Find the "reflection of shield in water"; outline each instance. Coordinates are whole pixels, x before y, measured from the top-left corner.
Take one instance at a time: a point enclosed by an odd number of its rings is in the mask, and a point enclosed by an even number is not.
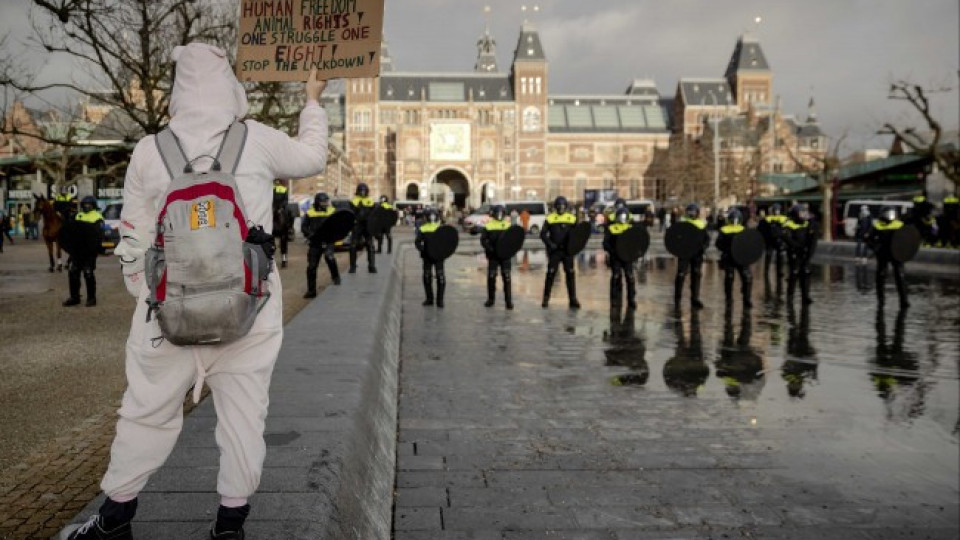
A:
[[[616,254],[619,259],[624,262],[631,263],[642,257],[649,247],[650,241],[649,234],[645,227],[634,225],[623,233],[617,236],[615,247]]]
[[[919,251],[922,242],[922,238],[918,229],[912,225],[906,225],[895,231],[891,239],[891,255],[894,260],[898,262],[907,262],[913,259]]]
[[[732,241],[731,248],[731,255],[734,261],[741,266],[749,266],[755,263],[762,257],[764,249],[764,241],[761,233],[755,229],[747,229],[740,233],[735,235]]]
[[[521,249],[524,241],[525,235],[523,228],[517,225],[513,225],[501,234],[497,242],[495,250],[496,255],[499,260],[508,260],[515,256]]]
[[[703,230],[688,222],[677,222],[670,226],[667,230],[664,236],[665,249],[673,255],[681,259],[690,259],[699,253],[704,243],[704,237],[707,233]]]
[[[345,210],[340,210],[335,212],[322,223],[316,233],[320,241],[324,243],[333,243],[343,239],[352,231],[354,224],[354,215],[351,211]]]
[[[574,256],[581,252],[586,246],[591,234],[591,228],[589,222],[581,222],[574,225],[570,230],[567,237],[567,241],[565,249],[566,254],[570,256]]]
[[[449,258],[457,249],[459,237],[457,230],[453,227],[449,225],[443,225],[434,232],[426,235],[424,239],[427,256],[430,260],[438,262]]]

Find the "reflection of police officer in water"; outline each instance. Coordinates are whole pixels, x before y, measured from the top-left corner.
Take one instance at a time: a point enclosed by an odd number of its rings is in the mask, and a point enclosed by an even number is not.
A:
[[[781,375],[786,383],[788,392],[791,397],[800,398],[805,397],[805,383],[817,380],[818,363],[816,359],[816,351],[812,346],[809,339],[810,311],[809,305],[804,304],[801,309],[799,324],[796,319],[796,311],[791,307],[788,313],[788,320],[790,327],[787,340],[787,358],[781,367]]]
[[[907,310],[901,308],[897,313],[892,340],[888,340],[884,309],[878,309],[876,319],[877,340],[874,362],[878,370],[870,373],[871,379],[881,399],[885,402],[887,410],[887,418],[903,420],[920,416],[924,411],[926,390],[929,383],[919,379],[916,373],[919,365],[915,354],[904,349],[905,322]]]
[[[645,384],[649,377],[649,368],[645,358],[645,342],[643,337],[637,334],[635,326],[635,309],[628,309],[622,313],[620,306],[612,306],[610,310],[610,329],[604,336],[604,341],[610,345],[604,352],[606,359],[605,366],[627,367],[631,372],[614,377],[614,383],[620,385],[641,386]]]
[[[735,342],[731,308],[725,311],[725,320],[723,337],[719,351],[719,357],[716,363],[716,374],[724,383],[727,394],[736,400],[743,399],[754,401],[758,398],[764,384],[763,359],[750,345],[752,329],[752,319],[749,310],[744,310],[742,315],[740,331]]]
[[[666,362],[663,369],[663,377],[666,385],[675,392],[686,397],[696,397],[698,393],[709,377],[709,369],[704,358],[700,328],[699,311],[693,310],[690,316],[690,337],[689,342],[685,339],[682,320],[678,316],[675,320],[674,327],[677,337],[677,344],[675,355]]]

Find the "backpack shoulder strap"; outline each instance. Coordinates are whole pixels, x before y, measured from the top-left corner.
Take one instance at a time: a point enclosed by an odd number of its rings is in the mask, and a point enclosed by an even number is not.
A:
[[[157,147],[168,173],[172,179],[184,173],[188,163],[187,159],[177,138],[169,127],[156,134],[155,139]]]
[[[243,122],[235,121],[227,131],[217,156],[216,160],[220,165],[222,171],[234,174],[238,165],[245,143],[247,135],[247,127]]]

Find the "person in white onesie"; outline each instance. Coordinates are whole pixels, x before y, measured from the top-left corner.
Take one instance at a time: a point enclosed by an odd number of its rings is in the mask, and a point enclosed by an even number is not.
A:
[[[125,366],[128,385],[123,398],[109,465],[100,485],[108,499],[85,524],[66,529],[61,537],[71,540],[104,539],[119,540],[132,538],[130,523],[136,510],[137,497],[152,473],[160,468],[173,449],[182,426],[182,401],[192,385],[197,400],[204,380],[211,390],[217,415],[215,438],[221,453],[217,489],[222,499],[210,536],[215,539],[243,539],[243,522],[249,512],[248,498],[258,488],[266,449],[263,434],[268,408],[268,387],[283,336],[280,273],[271,271],[268,284],[271,296],[247,335],[226,345],[180,347],[162,339],[156,316],[146,320],[148,288],[144,286],[143,257],[154,237],[160,201],[171,180],[163,163],[153,135],[147,135],[135,147],[125,177],[120,246],[115,251],[120,258],[126,286],[138,300],[126,346]],[[318,100],[326,84],[312,71],[305,86],[306,103],[300,115],[298,139],[254,121],[246,120],[247,138],[235,175],[249,221],[271,233],[273,179],[307,177],[323,172],[327,157],[327,117]],[[246,115],[248,106],[244,90],[236,79],[223,50],[210,45],[194,43],[174,49],[175,80],[170,99],[170,127],[179,140],[188,159],[216,154],[228,126]],[[204,157],[194,162],[197,170],[207,170],[213,159]]]

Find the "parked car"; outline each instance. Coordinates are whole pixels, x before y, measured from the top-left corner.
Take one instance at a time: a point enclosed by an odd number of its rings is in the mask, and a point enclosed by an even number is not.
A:
[[[104,221],[103,226],[103,231],[102,248],[108,251],[112,251],[119,244],[120,238],[119,228],[120,224],[120,217],[123,206],[122,202],[108,203],[101,213]]]

